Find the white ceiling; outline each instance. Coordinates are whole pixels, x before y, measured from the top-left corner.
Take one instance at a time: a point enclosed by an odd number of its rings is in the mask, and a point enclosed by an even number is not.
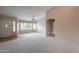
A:
[[[38,20],[39,18],[40,20],[40,18],[45,16],[45,12],[49,9],[53,7],[51,6],[0,6],[0,15],[4,15],[17,17],[18,19],[31,20],[33,15],[34,17],[34,18]]]

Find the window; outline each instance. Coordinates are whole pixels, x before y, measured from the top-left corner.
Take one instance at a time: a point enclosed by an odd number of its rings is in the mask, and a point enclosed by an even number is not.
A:
[[[5,24],[5,28],[8,28],[8,24]]]
[[[19,31],[19,23],[17,23],[17,31]]]
[[[32,30],[32,23],[27,23],[25,24],[26,30]]]
[[[13,21],[13,32],[17,31],[16,30],[16,23],[17,22]]]
[[[20,23],[20,29],[23,30],[32,30],[32,23]]]
[[[23,30],[24,30],[24,23],[21,23],[20,25],[20,29]]]
[[[36,30],[36,23],[33,23],[33,30]]]

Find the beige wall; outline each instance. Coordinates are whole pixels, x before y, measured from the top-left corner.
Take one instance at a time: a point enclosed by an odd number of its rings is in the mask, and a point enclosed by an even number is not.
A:
[[[15,21],[16,23],[17,19],[16,17],[3,16],[0,16],[0,38],[12,36],[17,35],[17,31],[15,32],[13,32],[13,21]],[[8,26],[8,28],[5,27],[6,23]]]
[[[0,30],[0,37],[1,35],[1,29]],[[1,26],[0,24],[0,29],[1,27]],[[1,24],[1,21],[0,23]]]
[[[56,7],[51,9],[47,11],[46,15],[46,19],[50,19],[51,18],[55,19],[55,29],[56,39],[63,39],[72,41],[77,42],[79,42],[79,7],[66,7],[62,6],[64,7]]]

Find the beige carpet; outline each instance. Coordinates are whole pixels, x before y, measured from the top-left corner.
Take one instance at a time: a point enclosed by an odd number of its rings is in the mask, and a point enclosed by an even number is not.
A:
[[[50,53],[57,52],[55,53],[60,52],[79,52],[79,44],[74,42],[67,41],[63,39],[57,39],[50,37],[44,37],[42,34],[38,33],[31,33],[29,34],[25,34],[19,35],[17,39],[12,39],[14,40],[7,41],[0,43],[0,52],[16,52],[14,53],[18,52],[31,53]]]

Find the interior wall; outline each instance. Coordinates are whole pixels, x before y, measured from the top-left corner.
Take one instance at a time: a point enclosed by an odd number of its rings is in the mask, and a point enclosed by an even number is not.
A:
[[[17,19],[16,17],[0,16],[0,38],[9,37],[9,36],[14,36],[17,35],[17,31],[16,28],[17,28],[17,26],[15,26],[15,29],[16,31],[15,32],[13,32],[13,21],[15,21],[15,23],[16,23]],[[6,28],[6,24],[7,24],[7,28]],[[16,24],[15,24],[16,25]]]
[[[1,31],[2,30],[0,29],[0,37],[1,35]],[[0,24],[1,24],[1,22],[0,20]],[[0,26],[0,27],[1,28],[1,25]]]
[[[47,20],[51,18],[55,19],[55,38],[58,39],[63,39],[75,42],[79,42],[79,7],[74,6],[76,7],[71,6],[73,7],[69,6],[64,6],[62,7],[56,7],[51,9],[46,12],[46,18]]]
[[[46,17],[44,17],[40,19],[37,21],[37,32],[42,34],[42,35],[46,36]]]

